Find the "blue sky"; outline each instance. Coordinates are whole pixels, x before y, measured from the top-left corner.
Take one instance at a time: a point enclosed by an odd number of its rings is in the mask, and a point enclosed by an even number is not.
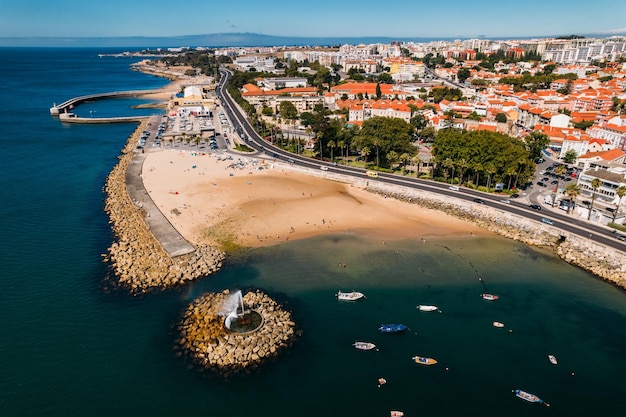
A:
[[[598,33],[608,33],[619,30],[626,33],[626,0],[569,1],[543,0],[510,1],[482,0],[469,1],[449,0],[418,0],[390,2],[376,1],[319,0],[290,2],[274,0],[234,1],[112,0],[100,1],[78,0],[0,0],[0,37],[68,37],[175,36],[203,34],[245,32],[282,36],[309,37],[341,36],[346,37],[379,36],[402,37],[516,37]]]

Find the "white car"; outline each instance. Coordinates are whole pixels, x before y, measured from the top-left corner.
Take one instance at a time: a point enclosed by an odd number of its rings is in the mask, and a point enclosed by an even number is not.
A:
[[[322,165],[321,164],[320,169],[324,171],[328,171],[328,167]]]

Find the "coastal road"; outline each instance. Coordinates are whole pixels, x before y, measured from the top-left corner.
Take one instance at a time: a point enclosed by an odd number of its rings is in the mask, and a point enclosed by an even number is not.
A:
[[[441,194],[483,205],[521,216],[541,223],[541,219],[546,217],[554,222],[554,227],[619,250],[626,251],[626,244],[616,239],[616,235],[610,229],[605,226],[581,220],[556,210],[534,210],[522,199],[516,199],[496,193],[489,194],[466,188],[459,188],[459,190],[450,190],[448,184],[427,180],[382,173],[376,178],[367,179]],[[228,117],[234,125],[235,129],[251,148],[258,152],[265,153],[276,159],[281,159],[287,162],[301,166],[364,179],[366,170],[359,168],[345,166],[308,158],[285,151],[265,141],[256,133],[239,107],[226,91],[225,86],[232,73],[228,70],[220,69],[221,79],[216,89],[216,93]],[[476,202],[477,198],[483,202]]]

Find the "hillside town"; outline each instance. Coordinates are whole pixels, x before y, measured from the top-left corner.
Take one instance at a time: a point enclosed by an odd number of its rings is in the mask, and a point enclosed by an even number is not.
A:
[[[552,193],[563,195],[565,186],[575,180],[580,189],[575,193],[583,203],[574,207],[579,216],[605,224],[623,222],[624,212],[620,208],[626,179],[626,37],[590,38],[572,36],[564,38],[495,41],[480,39],[447,42],[344,45],[336,47],[280,47],[220,48],[212,50],[218,61],[236,71],[266,74],[240,87],[241,97],[252,106],[260,117],[281,129],[310,134],[306,146],[315,150],[316,138],[303,116],[321,106],[344,126],[362,126],[367,120],[379,116],[399,119],[414,124],[417,115],[420,120],[415,143],[419,151],[419,160],[427,166],[430,160],[428,140],[441,129],[454,128],[466,131],[491,131],[522,139],[532,133],[544,134],[549,141],[541,156],[547,160],[566,164],[567,172],[558,173],[545,171],[545,175],[558,177]],[[176,112],[207,114],[216,102],[207,84],[191,84],[170,104]],[[289,102],[297,113],[292,116],[281,114],[282,102]],[[324,69],[324,80],[312,86],[310,80],[320,73]],[[181,48],[166,51],[175,54],[190,49]],[[596,206],[592,213],[588,200],[594,198]]]

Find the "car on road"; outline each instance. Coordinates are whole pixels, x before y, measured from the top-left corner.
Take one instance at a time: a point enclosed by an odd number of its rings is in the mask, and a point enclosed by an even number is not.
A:
[[[529,208],[537,210],[541,210],[541,206],[536,204],[532,204],[528,206],[530,207]]]
[[[518,198],[521,196],[517,193],[513,193],[515,194],[512,194],[511,193],[510,198]]]
[[[618,235],[616,238],[621,241],[622,241],[626,242],[626,235]]]
[[[485,204],[485,201],[479,198],[475,198],[474,200],[473,198],[473,201],[479,204]]]
[[[502,199],[502,200],[499,201],[506,204],[510,204],[510,200],[506,199]]]
[[[320,168],[321,170],[328,171],[328,167],[321,165]]]
[[[545,217],[541,219],[542,222],[549,225],[554,225],[554,223],[551,219],[547,218],[545,218]]]
[[[459,187],[457,186],[449,186],[448,188],[450,189],[448,190],[459,191]]]

